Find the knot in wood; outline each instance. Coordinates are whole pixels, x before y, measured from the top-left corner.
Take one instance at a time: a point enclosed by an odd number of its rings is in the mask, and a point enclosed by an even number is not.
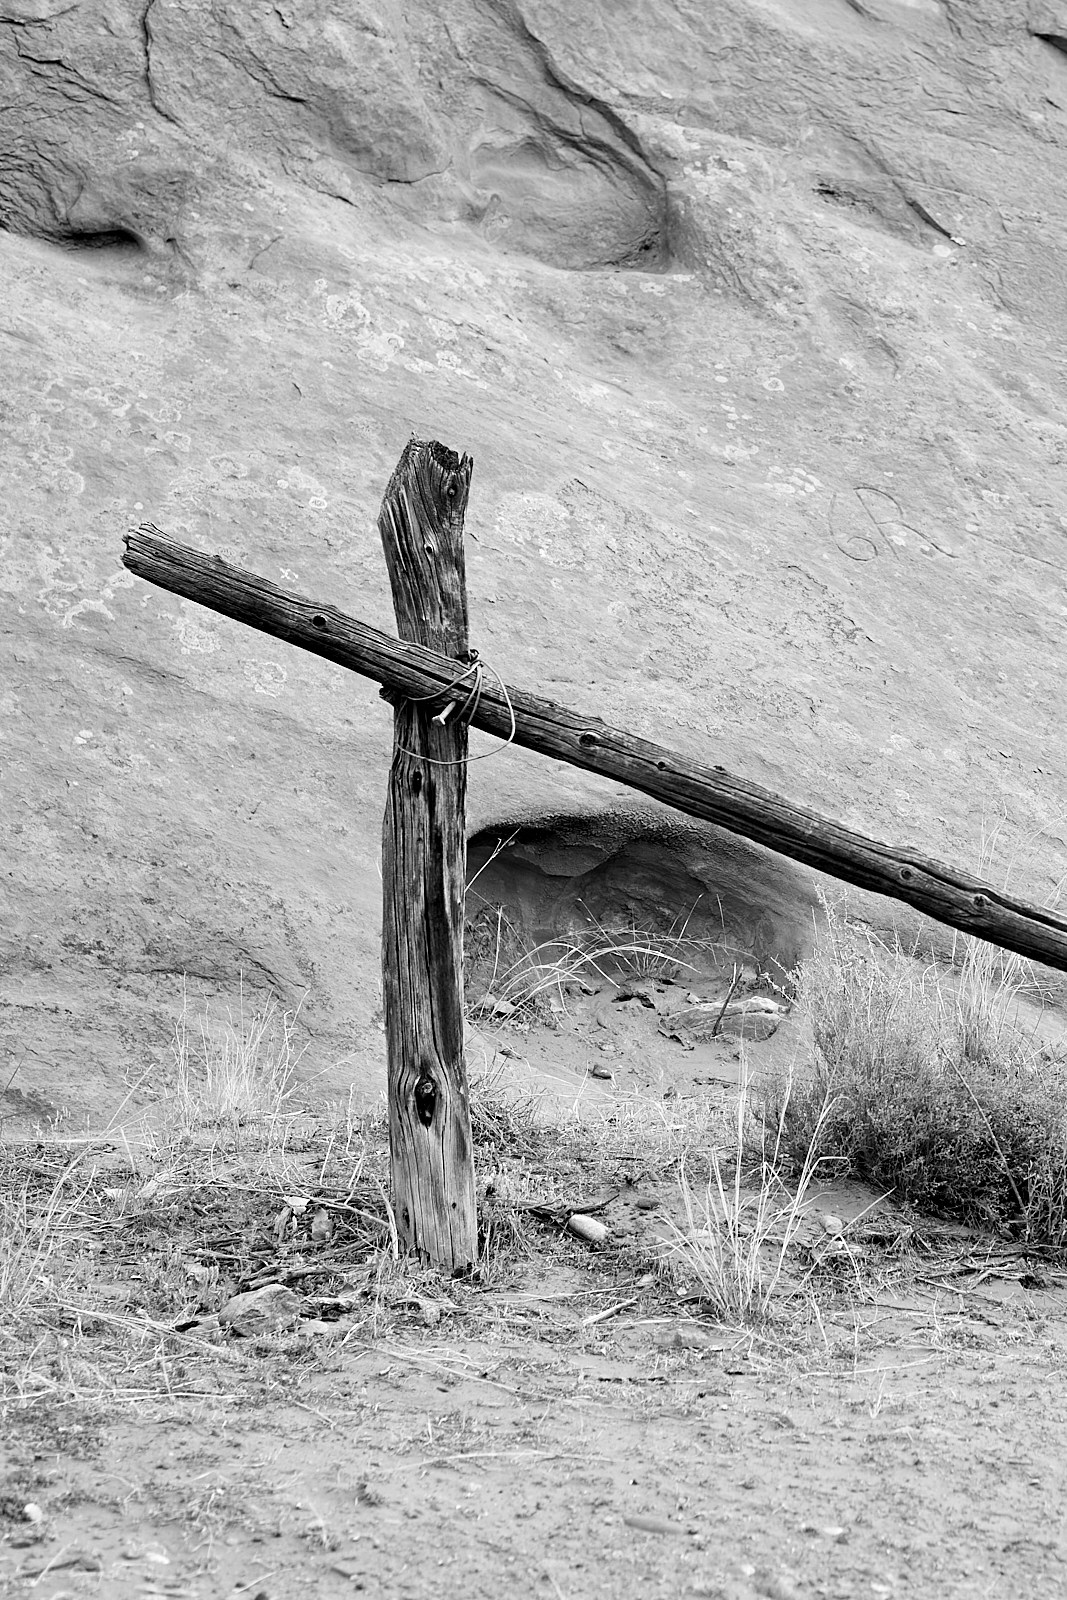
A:
[[[431,1076],[424,1072],[415,1085],[413,1095],[417,1114],[421,1123],[428,1128],[433,1120],[437,1096],[437,1088]]]

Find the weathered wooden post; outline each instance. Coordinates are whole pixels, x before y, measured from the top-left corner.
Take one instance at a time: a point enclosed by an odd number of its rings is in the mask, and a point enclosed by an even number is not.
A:
[[[394,697],[394,748],[383,828],[383,989],[387,1046],[392,1192],[398,1230],[409,1245],[435,1263],[454,1271],[473,1265],[477,1255],[477,1229],[468,1092],[463,1043],[463,934],[466,846],[465,810],[468,733],[460,708],[469,695],[472,670],[456,688],[454,702]],[[390,578],[399,635],[454,658],[459,681],[469,662],[463,528],[473,462],[439,444],[410,440],[386,489],[378,522]]]

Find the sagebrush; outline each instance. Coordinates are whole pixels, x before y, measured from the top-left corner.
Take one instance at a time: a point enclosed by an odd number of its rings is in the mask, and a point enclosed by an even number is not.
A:
[[[810,1059],[795,1072],[787,1101],[782,1082],[771,1082],[765,1099],[768,1120],[783,1127],[785,1145],[794,1160],[802,1161],[818,1128],[817,1154],[910,1204],[1042,1244],[1067,1247],[1067,1065],[1063,1049],[1042,1042],[1035,1014],[1027,1004],[1028,965],[971,938],[957,941],[957,962],[948,969],[917,962],[897,944],[887,945],[843,921],[829,906],[816,950],[798,974],[798,995],[813,1030]]]

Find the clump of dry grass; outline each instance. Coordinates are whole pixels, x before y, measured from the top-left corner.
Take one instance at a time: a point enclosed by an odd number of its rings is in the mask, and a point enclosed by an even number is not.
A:
[[[780,1082],[769,1087],[767,1115],[782,1124],[784,1149],[798,1161],[815,1141],[817,1153],[907,1202],[995,1230],[1009,1229],[1031,1243],[1067,1246],[1067,1059],[1043,1049],[1021,1006],[1031,980],[1027,963],[960,936],[954,970],[921,967],[897,945],[886,946],[841,920],[830,905],[818,947],[798,976],[799,1002],[810,1018],[813,1036],[812,1058],[792,1083],[787,1102]]]
[[[680,1164],[678,1178],[684,1222],[667,1219],[668,1239],[663,1256],[670,1272],[696,1284],[707,1308],[722,1320],[749,1323],[765,1321],[809,1211],[809,1193],[823,1160],[818,1153],[822,1125],[830,1106],[825,1107],[791,1184],[783,1180],[783,1145],[788,1088],[770,1148],[760,1142],[753,1127],[748,1073],[742,1078],[734,1112],[733,1137],[729,1149],[712,1146],[708,1154],[708,1174],[701,1195],[692,1188],[684,1159]]]
[[[468,988],[477,996],[471,1009],[476,1013],[514,1022],[536,1022],[546,1026],[568,1009],[568,997],[577,990],[591,991],[591,986],[608,980],[615,973],[627,967],[635,974],[669,958],[655,944],[637,934],[601,932],[602,937],[561,937],[531,947],[502,906],[487,907],[468,925],[465,938]]]
[[[296,1070],[301,1052],[294,1037],[298,1012],[285,1012],[271,994],[258,1004],[246,1007],[242,992],[238,1014],[223,1021],[211,1018],[206,1009],[191,1023],[186,1002],[176,1024],[173,1045],[175,1082],[167,1097],[172,1130],[189,1134],[208,1127],[235,1133],[246,1125],[256,1125],[268,1138],[277,1133],[290,1107]]]
[[[533,946],[502,904],[486,904],[467,922],[465,932],[465,977],[467,990],[474,995],[473,1012],[504,1020],[549,1024],[568,1009],[572,995],[624,978],[657,982],[675,981],[683,971],[698,972],[700,962],[724,960],[724,943],[688,936],[688,918],[660,931],[639,926],[633,916],[624,926],[607,926],[589,914],[589,926]]]
[[[10,1146],[0,1150],[0,1401],[57,1389],[57,1371],[64,1363],[57,1331],[66,1305],[77,1300],[94,1271],[97,1247],[89,1220],[91,1179],[80,1170],[77,1156],[39,1141],[32,1146]]]
[[[70,1231],[82,1197],[80,1188],[72,1188],[69,1168],[43,1185],[27,1177],[0,1193],[0,1331],[9,1333],[29,1315],[34,1316],[42,1297],[50,1298],[57,1287],[57,1280],[66,1275]]]

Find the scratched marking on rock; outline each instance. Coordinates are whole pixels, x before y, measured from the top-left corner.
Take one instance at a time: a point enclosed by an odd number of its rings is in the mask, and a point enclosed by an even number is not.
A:
[[[953,559],[957,553],[940,534],[921,532],[906,520],[899,501],[887,490],[868,485],[857,485],[848,491],[832,493],[828,515],[829,531],[838,549],[851,560],[866,562],[886,553],[898,560],[901,548],[916,547],[921,554],[929,555],[934,551]]]

